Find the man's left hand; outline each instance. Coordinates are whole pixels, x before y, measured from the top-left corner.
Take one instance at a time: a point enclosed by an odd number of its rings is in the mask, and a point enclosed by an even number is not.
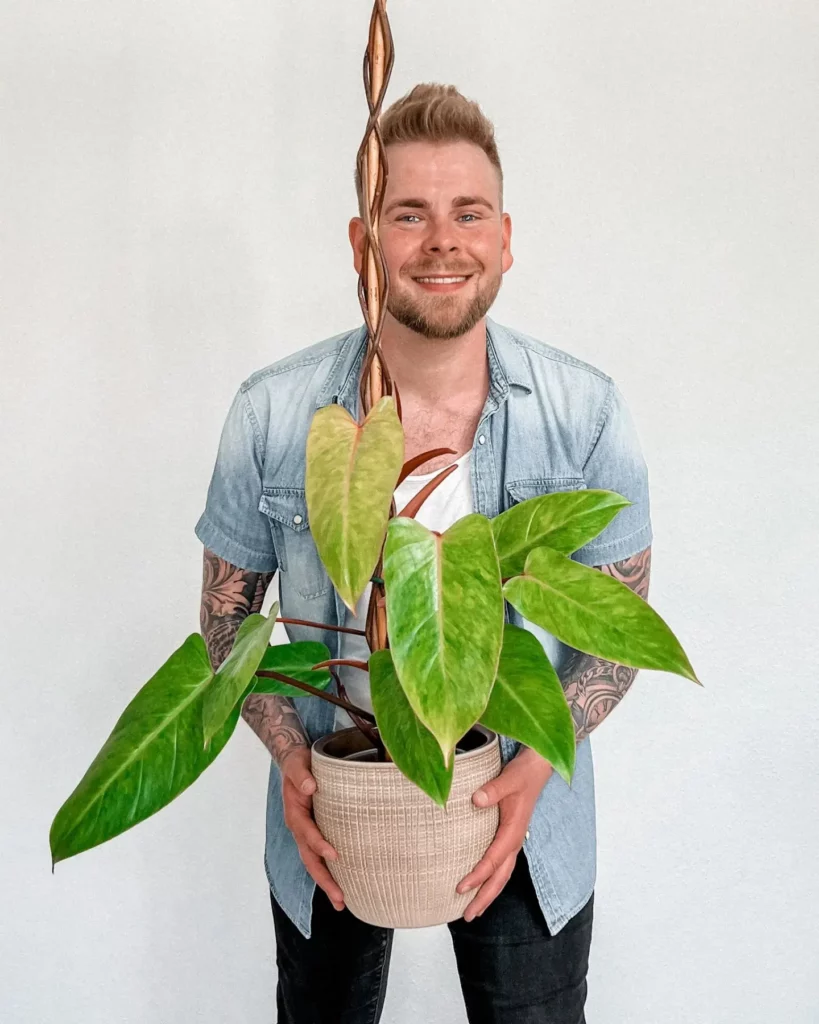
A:
[[[500,812],[499,828],[492,843],[479,863],[459,884],[456,891],[461,894],[480,886],[478,893],[468,906],[463,917],[468,922],[481,915],[503,889],[512,874],[518,853],[522,847],[535,804],[541,791],[553,773],[551,764],[530,748],[523,747],[519,752],[504,768],[498,777],[484,785],[473,794],[473,803],[482,808],[498,804]]]

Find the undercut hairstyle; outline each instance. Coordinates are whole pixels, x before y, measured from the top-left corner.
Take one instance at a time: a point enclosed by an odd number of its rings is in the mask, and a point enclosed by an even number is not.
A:
[[[422,141],[436,143],[467,141],[480,147],[497,170],[499,179],[500,209],[503,210],[503,175],[492,123],[484,114],[477,103],[464,97],[455,86],[436,83],[420,83],[381,113],[379,123],[385,149],[392,144]],[[356,165],[355,184],[358,202],[359,216],[364,217],[365,198],[360,174]]]

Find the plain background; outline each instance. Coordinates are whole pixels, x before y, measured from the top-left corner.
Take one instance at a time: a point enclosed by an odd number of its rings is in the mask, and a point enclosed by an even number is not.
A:
[[[236,387],[253,369],[361,322],[346,224],[355,211],[352,171],[368,115],[361,76],[370,2],[251,0],[3,0],[2,63],[2,614],[2,926],[0,1011],[5,1024],[261,1024],[274,1020],[274,941],[261,855],[268,755],[246,725],[197,785],[140,827],[49,872],[48,827],[134,692],[198,623],[201,547],[195,536],[224,416]],[[680,637],[705,688],[663,673],[641,672],[631,694],[593,737],[598,783],[599,867],[588,1011],[590,1024],[807,1024],[819,1020],[817,897],[817,517],[819,12],[813,0],[689,0],[685,3],[390,0],[396,56],[388,103],[424,79],[454,83],[496,122],[516,259],[490,315],[587,360],[615,377],[635,417],[649,467],[655,537],[650,601]],[[384,1022],[465,1024],[450,945],[444,928],[398,934]]]

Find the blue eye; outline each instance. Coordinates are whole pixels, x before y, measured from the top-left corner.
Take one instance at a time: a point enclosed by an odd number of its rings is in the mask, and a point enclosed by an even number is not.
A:
[[[417,215],[404,214],[406,215],[401,215],[396,219],[399,221],[403,221],[409,218],[413,218],[413,217],[417,219]],[[470,217],[475,220],[479,219],[477,215],[473,213],[467,213],[461,215],[460,220],[464,217]]]

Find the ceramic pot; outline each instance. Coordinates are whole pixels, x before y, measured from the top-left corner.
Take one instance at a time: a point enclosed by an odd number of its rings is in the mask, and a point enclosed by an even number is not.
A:
[[[475,790],[500,773],[502,764],[498,739],[495,733],[477,724],[458,744],[450,796],[445,811],[402,774],[392,762],[377,762],[363,735],[355,728],[341,730],[317,740],[312,746],[312,771],[318,786],[313,798],[314,817],[321,832],[338,852],[338,860],[326,864],[343,892],[348,909],[361,920],[380,927],[409,928],[443,924],[461,917],[476,893],[456,894],[456,885],[480,861],[496,834],[499,821],[498,807],[479,809],[470,800]]]

